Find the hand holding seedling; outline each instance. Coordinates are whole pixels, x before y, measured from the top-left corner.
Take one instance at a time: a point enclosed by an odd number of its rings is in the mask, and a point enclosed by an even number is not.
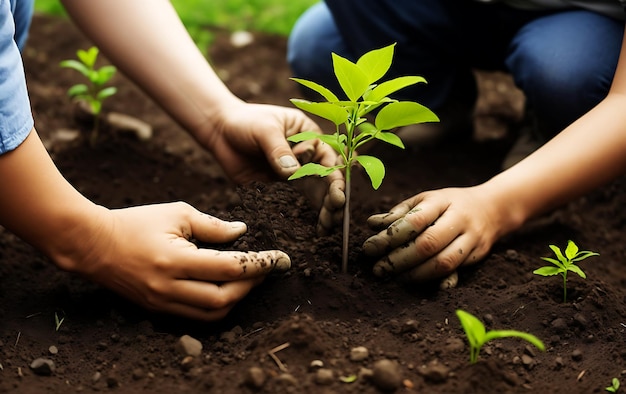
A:
[[[564,255],[556,245],[549,245],[550,248],[558,258],[556,259],[545,257],[541,257],[542,260],[547,261],[553,264],[553,266],[547,266],[534,270],[532,273],[543,276],[561,275],[563,279],[563,302],[567,302],[567,275],[568,271],[574,272],[584,279],[586,279],[586,274],[575,263],[593,256],[598,256],[598,253],[589,251],[579,251],[578,247],[573,241],[569,240]]]
[[[494,220],[498,217],[492,210],[494,206],[488,203],[490,196],[480,186],[466,188],[450,188],[420,193],[398,204],[387,213],[373,215],[368,220],[368,225],[374,229],[382,231],[364,241],[363,251],[371,256],[380,258],[374,267],[374,273],[378,276],[396,276],[401,280],[409,282],[423,282],[442,278],[452,275],[459,266],[476,263],[485,257],[498,236],[498,227],[492,223],[503,224]],[[446,279],[441,287],[453,287]]]
[[[537,347],[539,350],[544,351],[545,349],[543,342],[533,335],[527,333],[514,330],[494,330],[486,331],[485,327],[480,320],[468,312],[461,310],[457,310],[456,313],[466,334],[470,347],[470,363],[476,363],[481,349],[484,344],[491,340],[500,338],[515,337],[525,340]]]

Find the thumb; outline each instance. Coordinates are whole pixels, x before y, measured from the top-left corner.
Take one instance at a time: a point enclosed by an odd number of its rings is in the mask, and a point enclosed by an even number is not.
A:
[[[266,152],[270,152],[267,159],[275,172],[282,178],[287,178],[295,172],[300,166],[300,165],[287,141],[280,137],[279,139],[272,141],[273,145],[270,149],[266,149]]]

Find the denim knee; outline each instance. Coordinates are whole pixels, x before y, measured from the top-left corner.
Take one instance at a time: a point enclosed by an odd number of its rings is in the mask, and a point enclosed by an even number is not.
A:
[[[546,16],[529,23],[521,29],[513,40],[507,60],[507,65],[513,76],[516,83],[525,93],[528,106],[532,111],[541,132],[550,137],[557,133],[588,111],[605,97],[609,90],[619,55],[623,31],[623,23],[588,11],[572,11]]]
[[[293,72],[295,77],[307,79],[318,83],[336,92],[338,84],[334,76],[331,53],[335,53],[346,58],[351,58],[342,37],[339,32],[332,16],[324,2],[320,2],[312,6],[298,19],[289,36],[287,48],[287,60]]]

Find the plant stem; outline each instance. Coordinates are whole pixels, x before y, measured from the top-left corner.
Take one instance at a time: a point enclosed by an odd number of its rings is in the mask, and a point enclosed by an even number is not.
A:
[[[350,217],[350,205],[351,183],[351,174],[350,165],[347,165],[345,172],[346,181],[345,194],[345,200],[343,220],[343,234],[342,257],[342,273],[347,273],[348,269],[348,261],[349,239]]]
[[[562,276],[563,276],[564,284],[564,298],[563,302],[566,303],[567,297],[567,293],[566,280],[567,272],[564,272]]]
[[[99,114],[94,114],[94,121],[93,128],[91,132],[90,139],[89,141],[92,148],[96,146],[99,132],[99,123],[100,118]]]

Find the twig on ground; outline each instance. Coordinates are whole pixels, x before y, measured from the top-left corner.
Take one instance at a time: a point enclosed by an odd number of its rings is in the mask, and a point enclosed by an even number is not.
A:
[[[290,342],[287,342],[274,348],[269,351],[268,350],[268,355],[272,358],[277,365],[280,370],[284,372],[287,372],[287,368],[285,366],[275,354],[276,353],[290,346]]]

